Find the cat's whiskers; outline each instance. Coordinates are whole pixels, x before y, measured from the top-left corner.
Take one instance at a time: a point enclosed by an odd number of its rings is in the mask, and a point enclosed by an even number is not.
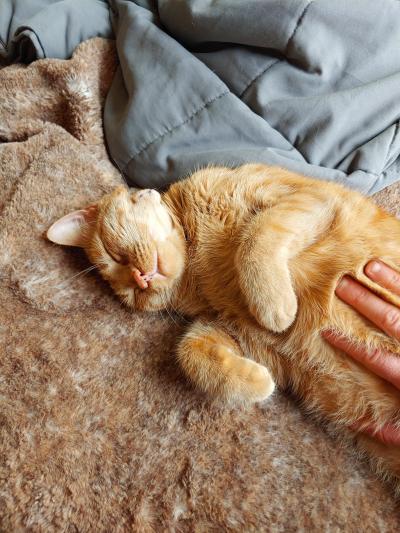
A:
[[[169,305],[164,297],[163,293],[161,291],[160,296],[160,298],[163,303],[164,308],[170,318],[174,323],[175,325],[179,325],[179,324],[175,319],[173,315],[169,310]]]
[[[166,319],[164,314],[164,310],[162,309],[157,311],[158,316],[160,317],[164,325],[168,325],[168,321]]]
[[[77,273],[68,278],[62,282],[58,285],[54,285],[53,287],[57,289],[61,289],[65,288],[65,285],[70,283],[73,280],[82,275],[84,275],[101,266],[97,263],[96,263]]]
[[[165,309],[170,317],[174,322],[175,324],[180,325],[176,321],[173,316],[175,315],[176,316],[187,324],[191,323],[173,306],[171,302],[172,298],[172,296],[169,303],[167,303],[166,299],[163,299],[162,293],[160,293],[160,297],[163,302]],[[172,312],[172,315],[169,311],[169,308]]]
[[[191,322],[186,319],[184,315],[177,310],[173,305],[171,302],[170,304],[169,304],[173,312],[178,316],[180,320],[184,321],[186,324],[190,324]],[[171,297],[171,301],[173,299],[174,293],[172,293]],[[176,293],[176,288],[175,291]]]
[[[178,299],[177,296],[179,297],[180,285],[179,283],[174,285],[170,294],[169,295],[169,306],[177,316],[181,319],[187,324],[191,324],[191,321],[187,320],[183,314],[172,304],[173,301]]]

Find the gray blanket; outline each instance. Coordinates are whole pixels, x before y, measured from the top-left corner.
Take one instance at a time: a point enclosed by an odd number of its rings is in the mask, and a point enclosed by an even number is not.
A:
[[[110,0],[109,4],[100,0],[0,0],[0,33],[3,49],[0,53],[6,61],[26,61],[46,57],[68,58],[78,42],[91,37],[115,35],[120,64],[105,105],[104,123],[110,157],[133,185],[162,187],[201,166],[212,163],[232,166],[251,161],[280,165],[319,178],[339,181],[370,195],[400,178],[400,2],[391,0],[189,0]]]

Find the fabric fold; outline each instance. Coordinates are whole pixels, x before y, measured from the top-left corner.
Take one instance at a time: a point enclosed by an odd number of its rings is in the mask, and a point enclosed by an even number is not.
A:
[[[105,105],[104,125],[110,156],[129,182],[136,185],[164,187],[204,164],[238,165],[244,162],[260,162],[288,167],[292,170],[323,179],[339,181],[370,195],[398,179],[400,100],[398,95],[400,84],[400,4],[391,0],[338,0],[333,3],[329,0],[188,0],[109,0],[109,6],[102,0],[4,0],[0,5],[0,33],[3,58],[26,61],[46,57],[68,58],[80,40],[99,35],[115,35],[120,64]]]
[[[113,36],[109,18],[109,8],[106,0],[0,0],[0,37],[4,44],[0,49],[0,58],[8,62],[21,62],[28,63],[36,59],[41,59],[46,57],[65,59],[70,58],[75,48],[83,41],[96,36],[109,38]]]

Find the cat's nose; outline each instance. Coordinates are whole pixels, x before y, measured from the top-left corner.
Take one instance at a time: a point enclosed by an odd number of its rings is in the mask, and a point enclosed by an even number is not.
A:
[[[134,268],[133,268],[131,272],[134,279],[139,288],[144,289],[148,288],[148,282],[145,278],[144,276],[138,269]]]
[[[152,272],[142,273],[136,268],[132,268],[131,272],[134,279],[139,288],[143,289],[147,289],[148,287],[148,282],[152,280],[157,272]]]

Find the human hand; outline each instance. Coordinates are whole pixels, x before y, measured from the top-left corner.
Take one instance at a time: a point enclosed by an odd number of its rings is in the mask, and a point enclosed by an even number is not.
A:
[[[350,277],[346,276],[339,283],[335,291],[337,296],[351,306],[381,329],[388,335],[400,341],[400,309],[384,300]],[[366,367],[372,372],[389,382],[400,391],[400,357],[388,351],[377,349],[372,350],[357,346],[348,338],[338,335],[331,331],[325,331],[322,335],[331,345],[343,351]],[[366,265],[364,272],[370,279],[383,287],[400,296],[400,274],[381,261],[372,260]],[[377,431],[373,425],[363,428],[363,431],[386,444],[395,445],[400,445],[400,431],[392,424],[388,423]]]

